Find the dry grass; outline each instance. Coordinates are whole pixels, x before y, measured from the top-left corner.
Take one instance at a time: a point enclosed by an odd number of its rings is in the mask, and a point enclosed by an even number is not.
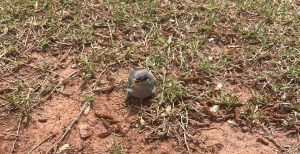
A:
[[[120,67],[126,68],[143,66],[149,68],[157,78],[158,94],[150,108],[140,110],[140,115],[146,124],[142,129],[148,132],[147,141],[166,138],[176,138],[181,143],[185,143],[185,148],[190,150],[189,144],[196,143],[193,139],[193,129],[206,124],[206,121],[225,121],[229,119],[235,120],[239,126],[249,125],[253,127],[264,125],[289,131],[289,135],[295,135],[300,133],[300,50],[300,17],[299,6],[287,0],[279,1],[204,1],[154,1],[148,0],[138,1],[112,0],[90,1],[68,0],[9,0],[0,2],[0,67],[0,80],[8,86],[0,90],[1,112],[21,114],[26,123],[30,122],[30,114],[34,107],[42,103],[54,93],[61,92],[61,88],[66,77],[57,75],[56,70],[65,67],[65,59],[72,59],[74,67],[81,69],[75,76],[79,76],[89,84],[98,84],[98,77],[108,64],[116,63],[107,69],[114,72]],[[209,108],[214,105],[220,105],[220,110],[216,113],[209,112]],[[33,57],[35,53],[41,53],[56,60]],[[220,82],[224,86],[220,89],[216,88]]]

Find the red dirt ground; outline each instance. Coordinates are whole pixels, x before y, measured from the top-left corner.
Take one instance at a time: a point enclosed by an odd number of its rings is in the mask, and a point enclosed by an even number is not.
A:
[[[111,116],[117,120],[126,132],[125,136],[116,137],[116,142],[122,145],[125,153],[179,153],[179,149],[174,140],[158,141],[150,143],[146,143],[144,139],[147,133],[139,132],[139,128],[131,127],[135,120],[139,120],[139,115],[122,105],[126,93],[120,89],[109,94],[98,94],[96,97],[91,109],[87,115],[83,115],[77,124],[73,128],[62,144],[69,144],[70,146],[65,153],[109,153],[113,143],[113,139],[112,135],[102,139],[98,135],[106,130],[102,123],[94,114],[96,112]],[[79,113],[80,109],[84,102],[80,89],[81,81],[75,78],[68,82],[64,89],[64,93],[71,94],[68,97],[59,93],[54,94],[51,98],[33,111],[31,120],[27,128],[21,127],[15,149],[15,153],[26,153],[35,145],[53,133],[56,133],[56,137],[38,147],[33,153],[45,153],[58,139],[62,135],[63,131]],[[250,131],[243,132],[241,128],[232,126],[227,123],[214,123],[206,130],[198,130],[196,135],[198,139],[205,140],[205,144],[206,152],[203,152],[200,147],[193,147],[195,153],[275,153],[279,150],[271,143],[264,139],[269,145],[264,145],[256,140],[264,137],[258,133],[254,131],[250,133]],[[16,116],[13,115],[8,118],[2,118],[0,121],[1,141],[0,148],[0,153],[7,153],[12,150],[12,146],[14,141],[18,123]],[[277,139],[281,144],[293,146],[299,142],[294,138],[288,138],[279,133]],[[127,79],[125,70],[122,69],[112,74],[113,77],[119,76],[117,83],[125,83]],[[84,140],[80,136],[79,127],[84,125],[91,136]],[[62,75],[66,76],[74,71],[69,66],[65,69],[57,71]]]
[[[100,119],[95,116],[95,112],[111,116],[119,122],[126,134],[125,136],[116,136],[116,142],[122,145],[124,153],[181,153],[182,149],[180,149],[175,140],[171,139],[162,141],[156,141],[149,143],[145,142],[145,138],[147,134],[132,126],[140,118],[137,112],[123,106],[123,102],[125,95],[124,90],[116,90],[109,94],[97,94],[91,109],[87,115],[83,115],[78,122],[73,128],[62,144],[69,144],[69,148],[64,152],[69,153],[107,153],[111,152],[113,141],[112,134],[105,138],[99,137],[99,134],[105,132],[106,129]],[[81,108],[84,103],[83,94],[81,88],[83,81],[77,77],[69,80],[64,86],[62,92],[53,94],[51,98],[38,107],[32,112],[31,119],[27,127],[21,126],[18,139],[16,143],[14,153],[26,153],[35,145],[36,145],[55,132],[56,136],[43,144],[33,151],[33,153],[44,153],[60,138],[63,133],[64,128],[68,127],[72,121],[79,113]],[[274,145],[265,139],[268,145],[257,142],[257,138],[265,138],[258,132],[242,131],[241,127],[236,127],[226,123],[214,123],[206,130],[200,127],[195,136],[204,142],[203,146],[190,146],[195,150],[191,153],[265,153],[275,153],[279,151]],[[11,153],[18,126],[18,117],[13,114],[9,115],[2,113],[0,120],[0,153]],[[233,92],[240,96],[241,100],[245,102],[249,97],[248,92],[240,87],[226,82],[221,83],[226,80],[220,79],[214,82],[223,84],[224,88]],[[104,76],[108,79],[115,80],[114,82],[126,85],[127,79],[128,69],[121,68],[115,72]],[[65,67],[55,66],[57,74],[66,77],[78,69],[71,69],[71,60],[66,60]],[[288,138],[282,134],[278,133],[276,138],[280,144],[284,145],[295,146],[298,142],[296,138]],[[82,126],[87,127],[87,131],[90,136],[86,139],[81,139],[79,130]],[[48,55],[42,54],[33,54],[32,58],[41,59],[48,57]],[[111,84],[107,81],[102,81],[100,84],[105,87]],[[56,64],[58,60],[54,58],[48,60],[51,64]],[[2,91],[7,88],[6,82],[1,82]],[[85,88],[86,91],[92,91],[92,86],[88,84]]]

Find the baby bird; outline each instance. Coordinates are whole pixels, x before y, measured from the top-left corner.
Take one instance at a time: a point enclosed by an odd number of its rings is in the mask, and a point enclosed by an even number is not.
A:
[[[140,103],[142,103],[143,99],[149,97],[153,95],[155,91],[155,80],[151,73],[146,69],[133,69],[135,70],[131,70],[131,71],[128,78],[128,83],[127,90],[126,88],[127,94],[125,100],[125,106],[126,104],[127,106],[129,97],[133,96],[134,97],[139,99]]]

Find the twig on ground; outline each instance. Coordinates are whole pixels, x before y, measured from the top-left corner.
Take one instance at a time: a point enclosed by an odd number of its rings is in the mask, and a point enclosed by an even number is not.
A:
[[[7,54],[7,52],[5,50],[4,52],[0,54],[0,58],[1,58]]]
[[[208,128],[200,128],[197,130],[213,130],[211,129],[223,130],[224,132],[224,129],[216,127],[210,127]]]
[[[108,20],[107,24],[109,31],[111,42],[111,43],[115,42],[113,40],[113,36],[110,24],[109,25],[109,21]]]
[[[45,70],[33,65],[31,65],[21,62],[21,66],[22,65],[33,68],[34,69],[41,71],[45,71],[52,74],[56,76],[60,76],[64,78],[66,78],[66,77],[55,72],[50,70]],[[11,62],[15,62],[15,61],[8,58],[3,57],[2,59],[4,59]]]
[[[120,122],[121,121],[117,120],[110,115],[105,114],[97,112],[96,111],[95,116],[100,119],[104,119],[110,123],[111,124],[115,124]]]
[[[106,129],[106,131],[101,133],[98,135],[100,138],[104,138],[108,137],[111,133],[118,133],[118,135],[123,136],[125,136],[126,132],[123,129],[119,123],[120,121],[117,120],[112,117],[112,116],[101,113],[97,113],[99,112],[95,113],[95,116],[100,119],[103,124],[103,125]]]
[[[15,136],[19,137],[21,135],[7,133],[3,132],[5,133],[0,133],[4,135]]]
[[[271,142],[280,150],[284,150],[285,152],[285,149],[279,144],[275,141],[276,140],[269,136],[264,136],[265,138]]]
[[[116,62],[108,64],[100,74],[98,78],[99,79],[101,80],[101,78],[110,66],[112,66],[116,64]],[[94,91],[98,91],[96,87],[96,85],[95,83],[93,90]]]
[[[100,74],[98,78],[100,79],[107,70],[108,68],[109,67],[117,63],[110,63],[112,64],[108,64]],[[88,81],[89,81],[88,78],[87,79],[86,78],[80,86],[80,90],[83,91]],[[96,84],[94,84],[93,89],[96,89]]]
[[[115,88],[115,85],[112,85],[107,87],[101,88],[97,88],[93,89],[94,94],[95,93],[100,93],[98,92],[108,94],[112,92]]]
[[[37,103],[35,104],[31,107],[32,109],[41,104],[43,101],[48,99],[51,95],[57,88],[58,87],[62,84],[62,80],[60,80],[58,84],[52,89],[48,96],[47,96],[43,98]]]
[[[271,134],[267,128],[263,125],[261,125],[261,126],[265,132],[266,134],[264,137],[272,143],[274,144],[272,145],[275,145],[279,150],[284,151],[288,153],[289,153],[283,146],[278,143],[277,142],[271,135]]]
[[[33,146],[30,151],[27,152],[27,154],[31,154],[33,151],[44,143],[50,140],[56,136],[56,135],[57,134],[53,133],[39,143]]]
[[[181,77],[177,78],[181,81],[186,82],[198,82],[202,80],[205,80],[201,77],[194,77],[180,78]]]
[[[101,78],[105,72],[106,72],[109,67],[115,65],[117,63],[116,62],[108,64],[100,74],[98,78]]]
[[[0,77],[0,80],[10,83],[13,83],[17,81],[11,81],[4,78]]]
[[[262,138],[258,138],[257,137],[256,142],[259,142],[263,144],[264,145],[268,146],[270,144]]]
[[[57,150],[57,147],[65,138],[69,133],[75,124],[76,123],[78,122],[86,107],[88,107],[90,104],[90,102],[85,102],[85,103],[81,109],[79,114],[78,115],[71,123],[66,129],[64,133],[56,143],[52,145],[46,153],[46,154],[50,153],[51,150],[55,147]]]
[[[11,153],[13,153],[15,148],[15,145],[17,141],[19,136],[19,132],[21,124],[23,117],[24,116],[22,116],[19,121],[17,130],[17,134],[16,134],[15,138],[12,149]]]
[[[190,153],[189,144],[188,146],[187,138],[188,134],[186,130],[186,127],[188,127],[184,125],[187,125],[188,122],[185,123],[187,124],[184,124],[183,120],[183,116],[181,116],[181,122],[179,123],[183,130],[184,140],[187,150],[188,153]],[[186,117],[186,121],[187,121],[189,120],[187,119],[188,117]]]
[[[162,86],[162,90],[163,92],[165,88],[166,74],[167,73],[165,67],[163,70]],[[163,94],[161,94],[159,99],[159,103],[157,104],[162,104],[164,100],[165,99]]]
[[[82,69],[78,70],[77,70],[69,74],[66,78],[67,79],[71,77],[80,71]]]

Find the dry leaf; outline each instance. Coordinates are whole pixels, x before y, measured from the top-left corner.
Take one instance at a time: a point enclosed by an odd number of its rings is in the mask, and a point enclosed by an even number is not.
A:
[[[172,107],[170,106],[171,105],[167,106],[166,110],[166,114],[169,114],[167,115],[171,114]]]
[[[59,148],[57,152],[57,153],[61,153],[69,148],[69,144],[65,144]]]
[[[223,86],[223,84],[222,83],[218,83],[216,87],[215,86],[215,90],[220,90]]]
[[[219,108],[219,106],[217,105],[215,105],[211,107],[210,110],[210,111],[214,113],[218,112]]]
[[[91,104],[90,106],[90,102],[88,102],[87,101],[86,106],[83,113],[85,114],[83,115],[87,115],[90,110]]]

